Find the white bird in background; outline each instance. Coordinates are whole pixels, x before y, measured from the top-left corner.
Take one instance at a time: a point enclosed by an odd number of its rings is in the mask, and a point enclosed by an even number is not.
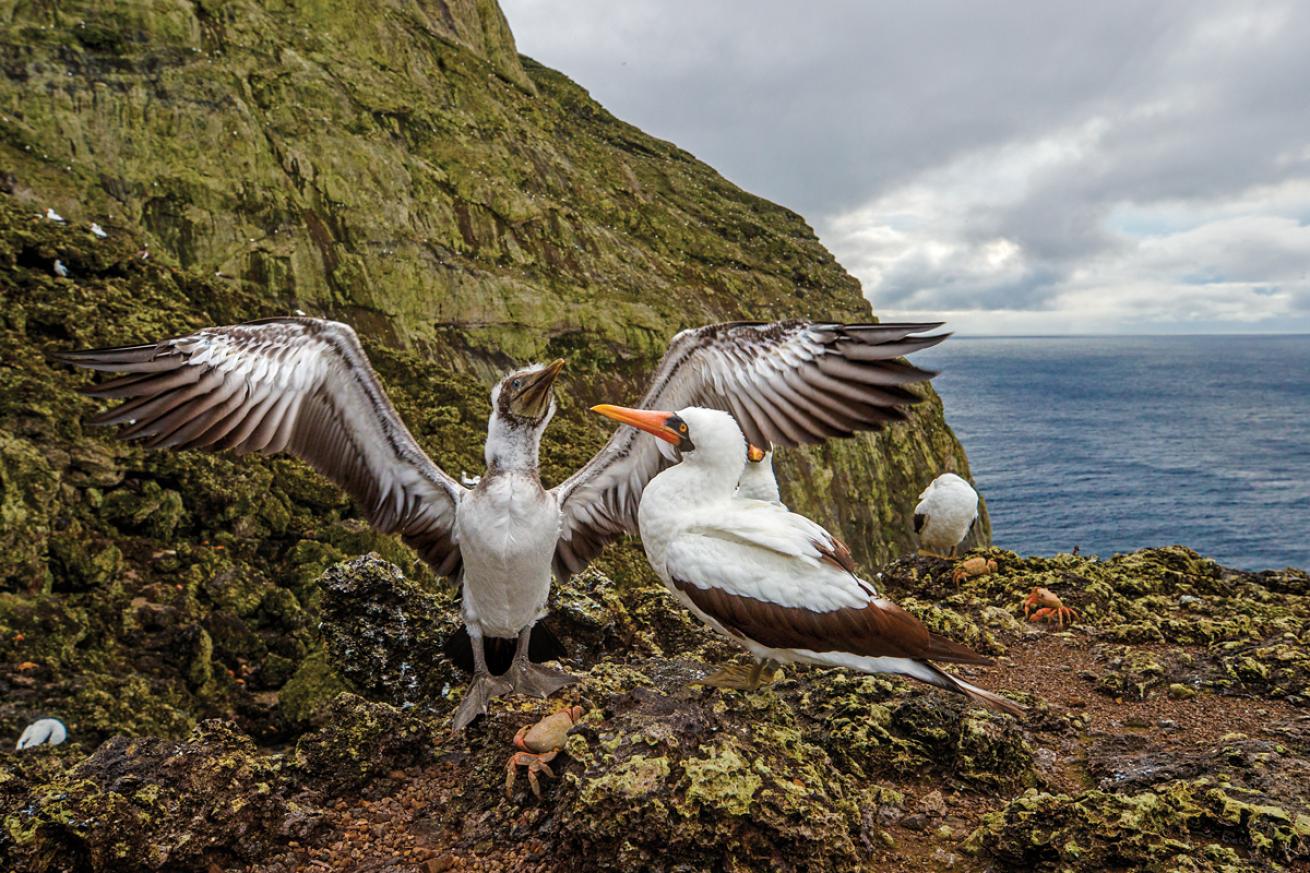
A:
[[[967,481],[953,473],[945,473],[933,480],[919,496],[919,501],[914,511],[914,524],[922,553],[945,557],[942,553],[949,552],[953,557],[957,547],[967,536],[978,517],[978,494]]]
[[[752,444],[747,447],[746,462],[739,481],[736,494],[740,498],[766,501],[781,504],[780,495],[772,465],[773,449],[764,450]]]
[[[66,220],[52,208],[47,208],[45,215],[46,219],[52,221],[62,223]]]
[[[42,745],[59,745],[66,741],[67,735],[67,729],[63,722],[56,718],[42,718],[30,724],[24,729],[17,743],[16,750],[22,750]]]
[[[69,271],[59,258],[54,261],[53,270],[57,276],[65,278],[69,276]]]
[[[90,228],[91,233],[98,238],[105,239],[108,235],[98,223],[92,222]]]
[[[1023,711],[1018,704],[945,673],[930,660],[987,665],[990,661],[964,646],[930,632],[918,619],[878,594],[873,584],[858,577],[848,549],[819,525],[776,504],[734,496],[744,463],[745,436],[728,413],[691,406],[675,413],[601,405],[592,410],[660,438],[659,449],[669,455],[680,454],[681,462],[655,476],[645,489],[638,511],[640,535],[650,564],[676,598],[711,628],[746,647],[758,662],[745,682],[714,676],[702,681],[724,687],[757,688],[763,672],[775,663],[797,662],[906,676],[965,695],[980,704],[1015,715]]]
[[[530,662],[543,659],[529,652],[533,626],[544,616],[552,569],[561,580],[579,571],[613,538],[636,531],[637,507],[645,484],[668,463],[651,442],[622,427],[586,465],[552,490],[543,489],[538,474],[539,441],[556,408],[552,386],[564,360],[514,371],[493,389],[485,449],[487,471],[470,491],[438,467],[419,446],[385,396],[354,331],[345,324],[311,318],[278,318],[218,328],[147,345],[71,352],[58,357],[77,366],[128,373],[85,392],[127,401],[92,420],[96,425],[124,424],[121,436],[143,440],[147,446],[296,454],[346,490],[377,530],[397,533],[440,574],[461,580],[473,678],[454,719],[457,731],[486,709],[488,700],[511,691],[546,696],[574,678]],[[908,416],[903,408],[922,399],[906,387],[934,375],[897,359],[940,342],[946,335],[912,336],[939,324],[835,324],[795,321],[766,324],[730,323],[683,331],[672,339],[642,403],[651,406],[713,405],[731,409],[758,444],[798,445],[875,429]],[[491,675],[483,644],[486,637],[512,644],[514,655],[504,675]]]

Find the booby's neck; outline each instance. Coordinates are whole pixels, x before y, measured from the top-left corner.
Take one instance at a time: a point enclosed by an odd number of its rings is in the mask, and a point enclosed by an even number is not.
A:
[[[507,473],[526,473],[537,477],[540,440],[549,419],[534,423],[520,419],[504,418],[494,408],[488,424],[488,432],[484,453],[488,475]]]
[[[745,443],[743,438],[739,443],[725,447],[708,440],[697,443],[697,449],[684,454],[682,462],[660,473],[647,485],[638,508],[638,521],[642,542],[650,562],[658,574],[665,576],[665,557],[668,545],[688,525],[693,525],[716,507],[733,500],[744,463]]]
[[[770,456],[766,456],[763,460],[756,462],[747,462],[742,471],[738,487],[738,497],[774,502],[780,502],[780,495]]]

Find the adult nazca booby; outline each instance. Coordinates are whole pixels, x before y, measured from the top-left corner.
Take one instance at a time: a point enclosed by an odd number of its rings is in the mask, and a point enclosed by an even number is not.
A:
[[[762,674],[773,663],[797,662],[908,676],[961,694],[992,709],[1019,714],[1021,706],[950,675],[933,664],[933,660],[969,664],[991,663],[966,647],[930,632],[918,619],[877,593],[873,584],[859,577],[848,549],[821,526],[774,503],[734,496],[744,463],[745,438],[730,415],[696,406],[670,412],[600,405],[594,411],[659,437],[659,448],[670,456],[677,451],[682,461],[656,475],[645,488],[638,512],[640,535],[650,564],[678,600],[711,628],[743,645],[758,661],[749,681],[738,687],[757,688]]]
[[[637,531],[637,508],[644,486],[670,461],[630,428],[620,428],[587,464],[553,489],[543,489],[536,469],[540,437],[556,409],[552,387],[563,361],[514,371],[494,388],[485,451],[486,475],[470,490],[440,469],[421,449],[385,396],[354,331],[347,324],[289,316],[218,328],[146,345],[64,353],[59,357],[76,366],[127,373],[86,392],[127,401],[92,420],[99,425],[125,424],[121,434],[153,447],[292,453],[347,490],[376,529],[398,533],[438,573],[463,582],[462,611],[473,646],[474,676],[453,721],[459,730],[484,710],[489,699],[512,690],[545,695],[571,680],[565,673],[533,664],[528,656],[532,627],[544,612],[551,570],[562,579],[582,569],[612,538]],[[906,417],[905,407],[921,399],[906,386],[934,375],[896,359],[940,342],[947,334],[916,336],[940,324],[843,324],[792,321],[772,323],[726,323],[682,331],[672,339],[642,403],[649,406],[706,405],[730,410],[757,444],[800,445],[878,428]],[[486,636],[517,640],[510,669],[503,677],[490,674],[482,649]]]
[[[953,473],[944,473],[932,481],[919,496],[919,502],[914,509],[914,524],[922,552],[939,555],[947,551],[953,556],[956,549],[969,533],[978,518],[978,494],[966,480]]]

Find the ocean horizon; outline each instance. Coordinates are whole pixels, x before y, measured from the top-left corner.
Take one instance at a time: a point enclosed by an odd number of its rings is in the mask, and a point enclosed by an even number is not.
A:
[[[1310,441],[1305,430],[1310,419],[1310,334],[1175,334],[1153,335],[961,336],[913,356],[917,364],[941,372],[933,382],[945,402],[947,420],[966,448],[976,485],[987,501],[996,545],[1027,554],[1049,555],[1079,547],[1084,554],[1108,555],[1153,546],[1183,544],[1230,566],[1253,570],[1310,565]]]

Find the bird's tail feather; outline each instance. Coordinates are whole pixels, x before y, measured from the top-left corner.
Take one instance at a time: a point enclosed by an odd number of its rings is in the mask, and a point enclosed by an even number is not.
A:
[[[1025,708],[1017,703],[994,693],[973,685],[944,671],[932,664],[919,660],[915,664],[928,669],[910,674],[929,683],[964,695],[980,705],[1018,717],[1025,713]]]

